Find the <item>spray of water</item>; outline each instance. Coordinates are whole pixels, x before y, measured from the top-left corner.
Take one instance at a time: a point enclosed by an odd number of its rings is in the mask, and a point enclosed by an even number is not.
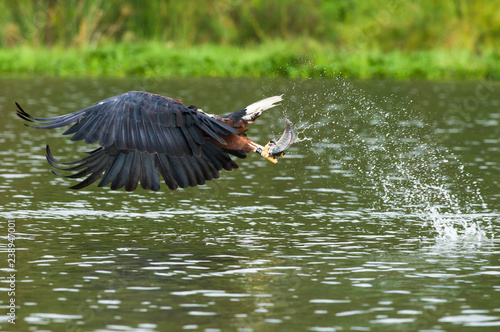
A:
[[[464,165],[460,161],[451,151],[437,145],[433,127],[425,122],[412,101],[393,96],[384,98],[368,97],[366,92],[339,78],[334,87],[316,86],[297,84],[296,88],[303,90],[305,85],[314,90],[303,94],[291,93],[293,105],[306,105],[298,113],[299,121],[296,130],[300,136],[314,136],[314,147],[318,163],[328,163],[333,160],[341,161],[343,167],[354,173],[356,178],[363,190],[374,198],[374,209],[387,212],[397,212],[403,215],[418,216],[424,227],[433,227],[438,239],[458,241],[474,241],[493,237],[490,217],[483,213],[487,208],[476,182],[464,169]],[[293,100],[293,98],[303,98],[308,100]],[[311,108],[316,110],[310,113]]]

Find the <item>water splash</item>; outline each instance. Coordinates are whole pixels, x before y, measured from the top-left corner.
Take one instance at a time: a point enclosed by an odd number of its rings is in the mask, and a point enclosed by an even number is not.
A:
[[[311,93],[306,92],[307,100],[293,101],[294,105],[304,105],[298,113],[300,124],[297,131],[302,134],[314,137],[317,163],[330,163],[335,160],[340,161],[343,167],[351,171],[365,195],[372,198],[375,210],[417,216],[422,220],[422,227],[432,227],[438,239],[444,239],[454,241],[479,241],[493,236],[490,216],[482,212],[488,210],[476,181],[464,170],[464,166],[454,154],[447,149],[437,145],[433,127],[427,124],[417,106],[412,101],[393,96],[385,97],[368,97],[366,91],[355,87],[350,83],[338,78],[335,89],[316,86]],[[310,107],[317,110],[311,116]]]

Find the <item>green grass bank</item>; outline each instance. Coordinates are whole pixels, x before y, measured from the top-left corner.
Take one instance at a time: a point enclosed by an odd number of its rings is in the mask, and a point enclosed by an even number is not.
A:
[[[279,41],[269,41],[252,46],[225,46],[210,44],[177,47],[172,43],[153,42],[133,43],[115,43],[92,47],[43,47],[23,46],[0,49],[0,76],[52,76],[75,77],[268,77],[308,78],[313,77],[343,77],[358,78],[425,79],[444,80],[463,79],[500,79],[500,54],[493,52],[484,52],[480,54],[466,50],[421,50],[405,52],[396,50],[385,52],[363,49],[342,52],[316,42],[306,42],[294,43]]]
[[[348,0],[149,0],[91,1],[69,0],[18,0],[14,1],[0,1],[0,76],[21,75],[116,77],[134,76],[179,77],[203,76],[234,77],[319,77],[341,76],[362,78],[475,79],[484,77],[497,78],[500,74],[500,0],[410,0],[406,1]]]

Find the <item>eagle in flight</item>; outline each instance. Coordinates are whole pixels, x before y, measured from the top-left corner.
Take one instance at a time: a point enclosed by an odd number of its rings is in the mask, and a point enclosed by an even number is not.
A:
[[[225,115],[208,114],[194,106],[186,106],[178,100],[151,93],[138,91],[132,91],[97,102],[91,106],[69,114],[47,118],[36,117],[29,114],[17,103],[17,116],[29,122],[28,126],[39,129],[51,129],[72,125],[62,134],[67,135],[72,134],[71,141],[84,140],[87,145],[98,142],[99,147],[89,152],[85,158],[72,162],[65,163],[55,160],[48,145],[46,149],[48,163],[58,170],[77,172],[69,175],[61,175],[55,171],[51,171],[56,175],[71,178],[85,178],[70,189],[82,189],[101,179],[98,186],[110,185],[113,190],[124,187],[126,191],[134,191],[140,182],[142,188],[156,191],[160,190],[160,175],[170,190],[203,185],[208,180],[219,178],[219,171],[223,169],[228,171],[238,168],[238,164],[230,158],[230,155],[245,159],[247,153],[254,151],[275,164],[293,142],[293,129],[289,120],[282,137],[276,142],[272,141],[263,147],[246,136],[247,126],[260,116],[262,112],[275,106],[282,100],[282,96],[275,96],[258,101],[238,111]]]

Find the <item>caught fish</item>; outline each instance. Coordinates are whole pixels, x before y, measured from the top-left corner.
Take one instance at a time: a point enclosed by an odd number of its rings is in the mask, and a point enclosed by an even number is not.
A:
[[[269,155],[283,157],[285,152],[293,143],[293,139],[294,135],[292,123],[287,119],[286,120],[286,127],[281,137],[278,141],[274,143],[275,145],[271,146],[269,150]]]
[[[286,127],[281,137],[277,142],[271,141],[264,147],[264,151],[267,152],[267,159],[274,163],[277,163],[279,158],[284,156],[287,149],[294,143],[293,139],[294,135],[292,123],[286,118]]]

